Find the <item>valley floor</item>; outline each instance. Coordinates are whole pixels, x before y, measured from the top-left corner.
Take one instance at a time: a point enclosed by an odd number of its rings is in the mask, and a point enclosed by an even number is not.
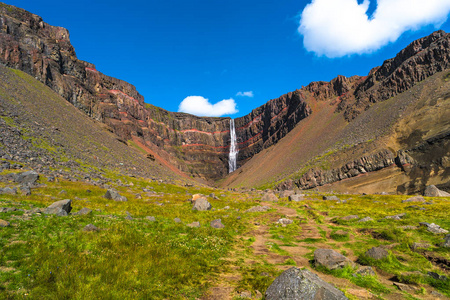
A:
[[[30,189],[31,195],[14,180],[23,170],[8,169],[2,172],[0,203],[0,298],[63,299],[219,299],[262,298],[266,290],[277,276],[293,266],[310,269],[320,277],[343,291],[349,299],[445,299],[450,296],[450,250],[444,244],[445,230],[450,228],[448,213],[450,201],[448,197],[421,198],[409,200],[410,196],[379,195],[339,195],[331,200],[322,200],[323,195],[315,193],[294,196],[298,201],[289,201],[289,191],[275,196],[258,191],[237,192],[192,186],[176,186],[159,181],[108,174],[111,180],[108,185],[98,186],[89,183],[60,180],[54,181],[42,176]],[[318,249],[332,249],[345,256],[351,264],[331,270],[321,265],[314,253]],[[69,216],[57,216],[44,209],[52,203],[64,199],[71,199],[73,208]],[[193,194],[204,194],[213,207],[207,211],[192,211],[191,199]],[[389,255],[379,260],[371,259],[365,252],[374,247],[381,247]],[[128,201],[115,201],[104,197],[106,191],[113,188]],[[443,231],[434,231],[421,222],[434,223]],[[211,221],[221,219],[224,228],[213,228]]]

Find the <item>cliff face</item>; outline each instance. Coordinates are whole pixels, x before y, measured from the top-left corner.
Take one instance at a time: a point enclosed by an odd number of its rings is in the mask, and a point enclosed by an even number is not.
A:
[[[38,16],[16,7],[0,3],[0,63],[12,68],[20,69],[40,80],[89,116],[102,122],[123,141],[130,141],[164,163],[173,165],[186,173],[207,179],[215,180],[224,177],[228,172],[228,156],[230,143],[229,118],[204,118],[181,113],[170,112],[147,103],[131,84],[105,75],[98,71],[93,64],[78,60],[66,29],[49,25]],[[301,89],[272,100],[243,117],[235,119],[239,151],[237,163],[239,167],[260,151],[276,143],[294,128],[299,121],[309,116],[313,112],[306,99],[312,99],[319,101],[334,99],[332,105],[339,103],[337,111],[342,111],[349,121],[372,104],[389,98],[408,89],[417,82],[449,66],[449,35],[441,31],[413,43],[394,58],[385,62],[381,67],[373,69],[367,77],[354,76],[349,78],[339,76],[330,82],[315,82]]]
[[[230,141],[229,118],[202,118],[186,114],[170,112],[146,103],[132,84],[105,75],[96,70],[95,65],[77,59],[75,51],[70,42],[69,33],[66,29],[52,26],[44,22],[41,17],[12,6],[0,4],[0,62],[9,67],[19,69],[33,76],[47,85],[78,108],[90,116],[106,124],[123,141],[131,140],[150,153],[167,161],[187,173],[208,179],[219,179],[228,173],[228,157]],[[301,119],[307,116],[311,111],[298,93],[291,93],[278,99],[273,100],[244,117],[236,120],[237,133],[240,151],[238,158],[238,166],[253,155],[262,149],[269,146],[285,135]]]

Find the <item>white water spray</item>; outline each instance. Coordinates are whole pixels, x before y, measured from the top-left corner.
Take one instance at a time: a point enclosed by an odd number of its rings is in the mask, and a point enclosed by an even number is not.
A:
[[[237,161],[236,163],[238,151],[237,146],[235,128],[234,119],[230,119],[230,135],[231,139],[229,157],[229,173],[234,172],[237,168]]]

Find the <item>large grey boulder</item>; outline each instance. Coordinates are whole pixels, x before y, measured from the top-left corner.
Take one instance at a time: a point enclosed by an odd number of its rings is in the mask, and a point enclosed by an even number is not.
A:
[[[39,174],[37,172],[33,171],[25,171],[27,172],[18,173],[14,175],[14,181],[23,185],[28,185],[30,186],[35,185],[39,178]]]
[[[337,289],[333,286],[323,280],[315,274],[308,270],[302,270],[296,267],[293,267],[283,272],[279,277],[278,276],[265,292],[265,300],[341,300],[348,299],[343,292]]]
[[[212,206],[205,197],[200,197],[195,200],[195,201],[192,208],[193,211],[204,211],[211,210]]]
[[[124,196],[120,195],[115,189],[108,189],[104,196],[107,199],[111,199],[115,201],[121,202],[125,202],[129,200]]]
[[[450,197],[450,193],[440,190],[435,186],[434,185],[430,185],[426,187],[424,192],[424,196],[429,197]]]
[[[43,210],[44,215],[45,214],[53,214],[59,216],[67,216],[70,212],[72,209],[72,200],[68,199],[64,199],[66,200],[62,200],[55,202]]]
[[[314,261],[316,266],[321,266],[331,270],[340,268],[344,268],[346,266],[353,266],[354,264],[352,261],[343,255],[331,249],[316,249],[314,253]]]
[[[91,213],[93,211],[90,209],[85,207],[83,208],[77,212],[75,213],[72,214],[74,215],[87,215]]]
[[[446,248],[450,248],[450,234],[449,234],[444,238],[444,242],[442,246]]]

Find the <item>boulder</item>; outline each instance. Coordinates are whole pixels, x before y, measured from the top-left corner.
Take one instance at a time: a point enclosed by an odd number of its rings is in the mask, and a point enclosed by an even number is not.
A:
[[[267,192],[266,195],[265,193],[261,199],[261,201],[266,202],[277,202],[279,200],[277,196],[272,192]]]
[[[416,251],[422,249],[426,249],[432,246],[430,245],[432,244],[426,243],[418,243],[416,242],[412,244],[411,243],[410,247],[412,251]]]
[[[174,222],[177,223],[181,223],[181,219],[177,217],[178,218],[174,218]]]
[[[416,196],[412,197],[402,201],[402,203],[417,202],[426,202],[426,200],[421,196]]]
[[[96,226],[92,224],[90,224],[86,225],[83,229],[83,231],[91,232],[95,232],[99,230]]]
[[[146,219],[151,222],[155,222],[156,220],[157,219],[153,216],[147,216]]]
[[[429,197],[450,197],[450,193],[440,190],[435,186],[434,185],[430,185],[426,187],[424,192],[424,196]]]
[[[447,234],[448,232],[448,230],[441,228],[439,225],[432,223],[431,224],[426,222],[419,222],[420,226],[422,226],[426,227],[427,231],[428,231],[434,234]]]
[[[306,269],[302,270],[296,267],[293,267],[283,272],[279,277],[278,276],[265,292],[265,300],[294,300],[298,299],[307,300],[341,300],[348,299],[343,292],[337,289],[333,286],[323,280],[315,274]]]
[[[289,199],[289,201],[299,202],[304,200],[304,195],[300,194],[293,194],[295,195],[290,195],[288,199]]]
[[[220,229],[226,227],[222,224],[221,219],[217,219],[210,222],[210,224],[211,227],[218,229]]]
[[[323,200],[337,201],[341,201],[340,200],[337,196],[333,195],[331,196],[323,196]]]
[[[285,226],[286,225],[292,224],[293,222],[294,221],[286,218],[282,218],[280,219],[276,222]]]
[[[11,224],[7,221],[3,220],[0,219],[0,227],[9,227],[10,225]]]
[[[39,179],[39,175],[37,172],[33,171],[28,171],[26,172],[18,173],[14,175],[14,181],[23,185],[27,185],[31,186],[36,184]]]
[[[256,206],[252,207],[245,211],[243,212],[264,212],[270,210],[270,207],[266,206]]]
[[[211,210],[212,206],[211,205],[206,198],[207,197],[198,197],[193,204],[192,210],[195,211],[204,211]]]
[[[383,248],[379,247],[374,247],[365,252],[365,256],[376,260],[380,260],[388,257],[389,254],[387,250]]]
[[[443,242],[442,247],[449,248],[450,248],[450,234],[448,235],[444,238],[444,244]]]
[[[108,189],[104,196],[107,199],[109,199],[120,202],[125,202],[129,200],[124,196],[120,195],[115,189]]]
[[[363,266],[359,267],[354,275],[369,276],[376,276],[376,274],[372,267],[370,266]]]
[[[406,213],[402,213],[400,214],[399,214],[391,216],[387,216],[383,219],[401,220],[405,215],[406,217]]]
[[[71,205],[73,200],[67,199],[64,200],[62,200],[55,202],[43,210],[44,215],[45,214],[53,214],[59,216],[67,216],[70,212],[72,208]]]
[[[87,215],[91,213],[93,211],[90,209],[85,207],[83,208],[77,212],[75,213],[72,214],[74,215]]]
[[[14,188],[7,187],[3,188],[0,188],[0,194],[6,194],[13,195],[17,194],[17,188]]]
[[[31,190],[29,186],[22,186],[20,189],[22,195],[27,196],[31,195]]]
[[[363,218],[357,221],[358,222],[360,223],[365,222],[372,221],[374,220],[370,217],[366,217],[364,218]]]
[[[349,221],[350,220],[357,219],[360,217],[357,215],[350,215],[342,217],[341,216],[341,220]]]
[[[331,249],[317,249],[314,253],[314,262],[316,266],[321,266],[331,270],[345,267],[346,266],[353,266],[354,264],[353,262],[343,255]]]

